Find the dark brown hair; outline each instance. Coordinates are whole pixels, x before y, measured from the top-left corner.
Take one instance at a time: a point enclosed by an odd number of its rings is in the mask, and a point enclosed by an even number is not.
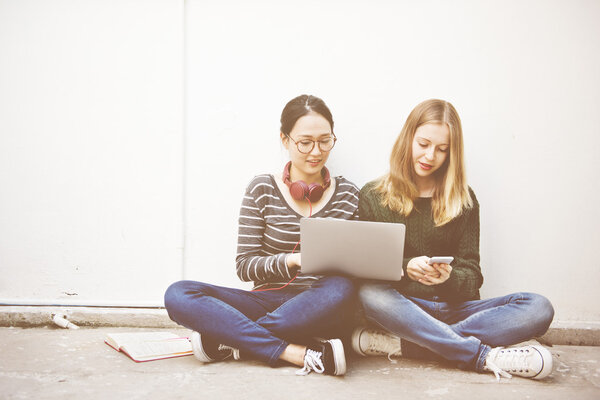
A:
[[[312,112],[318,113],[326,119],[330,124],[333,133],[334,124],[331,112],[323,100],[315,96],[309,95],[301,95],[289,101],[284,108],[281,115],[281,132],[287,135],[290,133],[298,119]]]

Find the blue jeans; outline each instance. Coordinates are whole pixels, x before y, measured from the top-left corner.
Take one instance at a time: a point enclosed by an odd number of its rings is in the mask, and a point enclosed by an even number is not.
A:
[[[365,283],[359,290],[359,296],[363,306],[366,318],[388,331],[404,339],[426,348],[448,360],[456,362],[460,367],[482,371],[485,364],[485,358],[492,347],[512,345],[545,334],[554,316],[554,310],[549,300],[542,296],[531,293],[518,293],[496,298],[453,303],[426,300],[402,295],[388,283]]]
[[[262,360],[274,366],[289,343],[307,342],[314,337],[333,337],[344,325],[349,324],[356,304],[356,291],[353,281],[345,277],[330,276],[319,279],[308,288],[287,287],[277,290],[253,292],[239,289],[222,287],[189,280],[176,282],[169,287],[165,294],[165,305],[171,319],[181,325],[198,332],[210,343],[227,345],[239,349],[242,356]]]

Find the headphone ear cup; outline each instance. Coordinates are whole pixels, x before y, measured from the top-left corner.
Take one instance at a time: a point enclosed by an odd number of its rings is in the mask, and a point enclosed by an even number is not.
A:
[[[308,199],[312,202],[316,202],[317,201],[323,196],[324,190],[323,186],[314,183],[309,185],[308,186],[308,196],[307,194]]]
[[[289,188],[291,194],[294,199],[300,201],[302,200],[309,195],[309,187],[304,181],[300,180],[292,183],[291,184]]]
[[[330,185],[331,182],[329,172],[325,166],[321,171],[324,181],[324,185],[320,185],[316,183],[312,183],[309,185],[305,182],[301,180],[294,182],[290,182],[290,172],[292,163],[289,161],[284,168],[282,175],[282,180],[288,186],[292,198],[298,201],[302,201],[306,198],[312,203],[320,200],[325,191]]]

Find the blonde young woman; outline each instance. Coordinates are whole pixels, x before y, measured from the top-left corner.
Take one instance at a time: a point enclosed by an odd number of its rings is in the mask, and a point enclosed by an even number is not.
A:
[[[407,229],[403,265],[406,276],[398,283],[366,283],[358,291],[367,319],[385,331],[358,328],[353,334],[353,347],[360,355],[398,353],[401,338],[425,348],[463,368],[493,372],[497,378],[515,375],[540,379],[552,372],[552,357],[548,350],[538,345],[506,347],[545,334],[555,313],[546,297],[531,293],[518,293],[481,301],[479,291],[483,281],[479,261],[479,206],[473,190],[467,185],[463,154],[463,142],[460,118],[454,107],[446,101],[433,99],[419,104],[410,114],[392,150],[389,172],[382,178],[365,185],[361,191],[359,206],[361,219],[405,224]],[[453,262],[430,265],[429,261],[432,256],[452,256]]]

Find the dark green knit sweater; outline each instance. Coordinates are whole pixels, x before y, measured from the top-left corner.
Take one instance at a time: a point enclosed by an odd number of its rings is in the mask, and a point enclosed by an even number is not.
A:
[[[475,205],[471,208],[464,210],[462,214],[448,223],[440,227],[434,227],[431,206],[431,198],[419,198],[415,201],[413,210],[410,215],[406,217],[385,207],[381,203],[381,196],[374,188],[377,182],[373,181],[366,184],[361,190],[359,202],[359,211],[361,220],[406,224],[406,235],[403,265],[405,276],[396,285],[396,290],[405,295],[429,300],[437,296],[440,301],[452,302],[479,299],[479,289],[484,281],[479,264],[479,205],[473,191],[469,189]],[[409,278],[405,270],[410,259],[420,256],[454,256],[454,261],[450,264],[453,268],[449,279],[440,285],[426,286]]]

